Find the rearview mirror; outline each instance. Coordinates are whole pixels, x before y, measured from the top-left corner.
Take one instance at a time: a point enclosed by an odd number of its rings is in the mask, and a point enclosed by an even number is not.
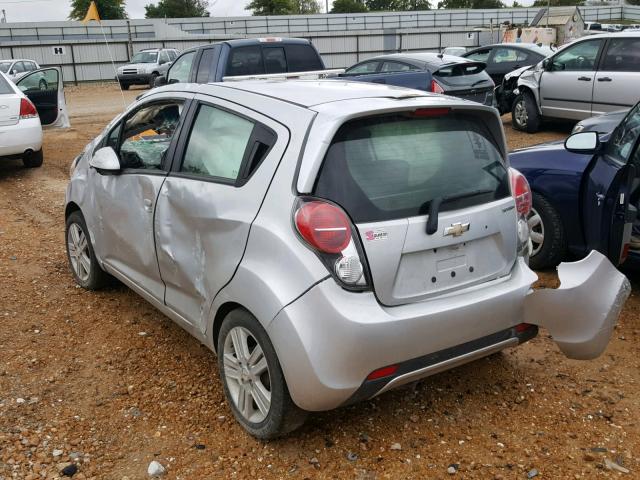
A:
[[[89,165],[99,171],[112,173],[119,172],[121,169],[119,159],[115,151],[110,147],[104,147],[97,150],[94,154],[89,163]]]
[[[580,132],[568,137],[565,142],[565,150],[575,153],[581,153],[588,154],[597,152],[600,145],[599,137],[597,132]]]
[[[163,86],[167,84],[167,81],[166,76],[162,75],[161,75],[156,78],[154,83],[154,87],[158,87]]]

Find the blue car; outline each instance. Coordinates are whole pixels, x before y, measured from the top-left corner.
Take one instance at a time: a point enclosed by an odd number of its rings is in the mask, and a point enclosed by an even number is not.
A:
[[[640,103],[634,106],[614,130],[609,134],[587,131],[573,134],[563,142],[553,142],[519,150],[510,154],[510,165],[523,173],[529,181],[533,194],[533,207],[528,218],[533,246],[530,262],[532,268],[541,269],[555,266],[567,257],[578,258],[586,255],[592,250],[598,250],[609,258],[614,264],[619,265],[629,256],[636,262],[640,260],[640,220],[638,216],[640,197]]]

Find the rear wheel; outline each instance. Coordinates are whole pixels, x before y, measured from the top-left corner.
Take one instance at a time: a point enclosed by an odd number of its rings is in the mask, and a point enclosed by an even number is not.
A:
[[[30,151],[25,153],[22,158],[23,164],[26,168],[36,168],[42,166],[43,162],[43,150],[41,149],[36,152]]]
[[[298,408],[291,399],[277,356],[265,330],[251,314],[239,308],[229,313],[222,323],[218,339],[218,365],[226,397],[236,419],[251,435],[261,439],[269,439],[284,435],[301,426],[306,417],[306,412]]]
[[[539,114],[532,94],[528,92],[523,92],[516,97],[512,107],[512,124],[515,129],[531,133],[537,132],[540,126],[541,120],[540,114]]]
[[[534,269],[543,269],[557,266],[565,256],[566,250],[566,242],[564,228],[560,217],[556,210],[546,198],[541,195],[533,193],[533,206],[527,218],[530,229],[533,248],[529,261],[529,265]]]
[[[158,75],[157,73],[153,73],[150,78],[149,82],[149,86],[150,88],[154,88],[155,86],[155,82],[158,77]]]
[[[76,283],[82,287],[89,290],[95,290],[103,287],[112,282],[113,277],[103,271],[98,262],[93,249],[84,218],[80,211],[75,211],[68,216],[66,222],[66,243],[68,260]]]

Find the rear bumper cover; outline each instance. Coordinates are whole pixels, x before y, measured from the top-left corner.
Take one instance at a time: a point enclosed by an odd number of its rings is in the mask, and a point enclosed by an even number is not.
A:
[[[30,119],[23,119],[14,125],[0,127],[0,157],[11,156],[21,156],[26,150],[38,151],[42,148],[43,136],[42,129],[39,118],[32,118]]]
[[[509,277],[470,289],[461,294],[395,307],[382,307],[370,291],[358,294],[344,291],[331,279],[322,282],[282,310],[267,328],[283,369],[292,398],[299,407],[312,411],[326,410],[374,396],[388,389],[490,354],[528,339],[518,335],[514,327],[522,322],[547,327],[561,349],[570,358],[595,358],[604,350],[621,309],[630,291],[629,281],[599,253],[593,251],[585,260],[559,266],[561,285],[557,290],[530,290],[536,276],[520,258]],[[367,376],[374,370],[394,364],[403,366],[393,376],[371,388],[362,389]]]

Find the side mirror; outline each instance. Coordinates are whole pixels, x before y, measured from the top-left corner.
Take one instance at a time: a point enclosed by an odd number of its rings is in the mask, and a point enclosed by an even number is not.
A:
[[[167,84],[167,80],[166,76],[162,75],[161,75],[156,78],[154,83],[154,87],[158,87],[163,86]]]
[[[549,71],[551,68],[552,62],[550,58],[545,58],[542,62],[542,67],[544,71]]]
[[[565,141],[565,148],[568,152],[587,154],[593,154],[597,152],[600,146],[600,140],[597,132],[590,131],[588,132],[582,132],[571,135]]]
[[[116,153],[111,147],[103,147],[96,151],[95,151],[93,156],[89,162],[90,167],[102,172],[115,173],[121,170],[120,162]]]

